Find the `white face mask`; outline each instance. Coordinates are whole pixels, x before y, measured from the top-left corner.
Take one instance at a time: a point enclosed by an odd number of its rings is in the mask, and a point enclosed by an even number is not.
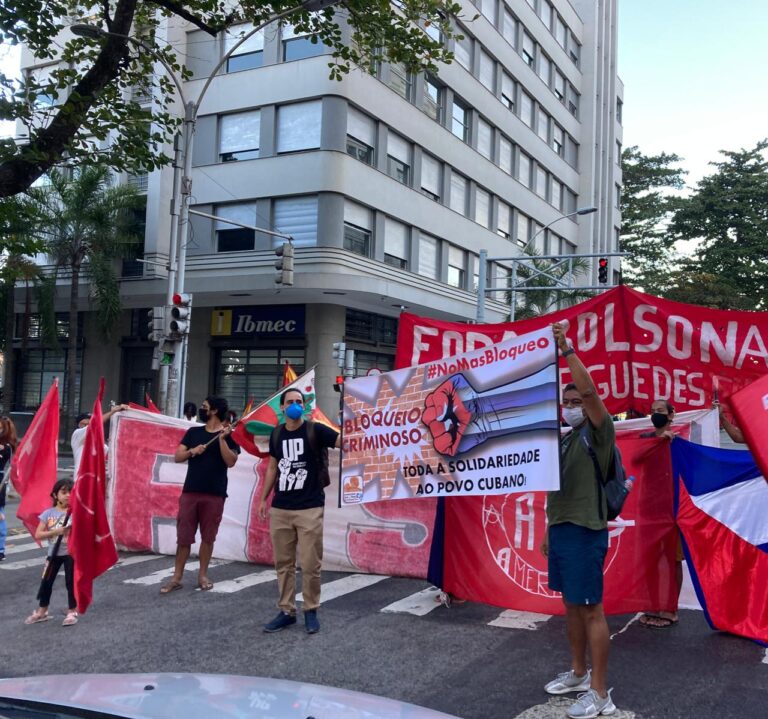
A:
[[[575,427],[579,425],[586,419],[582,407],[564,407],[562,410],[562,416],[565,422],[572,427]]]

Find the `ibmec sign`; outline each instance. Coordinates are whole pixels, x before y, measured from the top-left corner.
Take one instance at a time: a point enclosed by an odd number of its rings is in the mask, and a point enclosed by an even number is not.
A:
[[[302,336],[305,332],[305,307],[301,304],[275,307],[251,306],[212,310],[211,321],[211,336],[251,337],[262,336]]]

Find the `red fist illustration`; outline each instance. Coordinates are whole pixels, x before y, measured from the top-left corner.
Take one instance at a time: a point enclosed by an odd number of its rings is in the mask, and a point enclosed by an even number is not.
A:
[[[459,444],[472,416],[471,412],[465,407],[457,391],[454,378],[445,381],[433,392],[428,395],[425,400],[425,409],[422,415],[422,420],[432,434],[434,449],[444,455],[453,456],[459,451]]]

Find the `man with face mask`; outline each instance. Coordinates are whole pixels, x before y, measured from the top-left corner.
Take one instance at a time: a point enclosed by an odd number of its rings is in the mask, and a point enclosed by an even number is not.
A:
[[[651,406],[651,419],[654,429],[640,434],[640,437],[661,437],[671,440],[676,436],[670,429],[674,420],[675,410],[671,403],[662,399],[655,399]]]
[[[295,580],[297,546],[302,575],[303,611],[306,631],[310,634],[318,633],[320,627],[317,612],[320,602],[320,581],[323,546],[323,517],[325,497],[321,472],[324,466],[323,448],[340,447],[340,434],[325,425],[304,420],[304,395],[295,388],[283,391],[279,404],[287,421],[275,429],[270,438],[270,457],[259,507],[259,517],[266,520],[267,500],[274,487],[275,493],[270,512],[270,532],[273,546],[279,593],[279,614],[263,627],[266,633],[276,633],[296,623]]]
[[[607,686],[607,669],[609,645],[609,631],[603,608],[603,566],[608,546],[607,509],[604,493],[599,492],[594,465],[582,441],[582,433],[586,434],[599,462],[603,476],[606,476],[615,443],[615,432],[612,419],[599,396],[589,373],[570,345],[562,325],[555,323],[552,330],[558,347],[565,358],[573,381],[564,387],[562,417],[573,429],[563,439],[561,451],[561,489],[549,493],[547,501],[548,531],[541,551],[548,557],[549,589],[561,592],[566,614],[567,633],[571,654],[571,669],[560,674],[545,686],[546,692],[556,695],[583,691],[566,713],[573,719],[586,719],[614,713],[616,709]],[[588,669],[586,659],[587,646],[592,660],[592,670]]]
[[[231,426],[225,427],[222,422],[228,411],[227,399],[209,395],[203,402],[199,412],[200,419],[204,424],[191,427],[185,433],[175,453],[176,463],[188,462],[187,474],[179,503],[177,522],[177,547],[173,577],[160,590],[161,594],[168,594],[181,588],[184,570],[199,526],[201,540],[199,554],[198,588],[206,592],[214,587],[207,574],[227,495],[227,470],[235,465],[240,449],[230,436]]]

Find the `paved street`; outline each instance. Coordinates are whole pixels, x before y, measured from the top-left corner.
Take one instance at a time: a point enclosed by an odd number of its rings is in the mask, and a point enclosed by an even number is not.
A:
[[[0,627],[3,675],[18,676],[48,673],[193,671],[282,677],[365,691],[412,702],[469,719],[563,717],[566,699],[549,701],[541,686],[557,671],[568,668],[563,619],[513,613],[486,605],[468,604],[447,608],[435,602],[436,592],[424,581],[367,575],[323,574],[322,633],[308,637],[301,624],[276,635],[264,635],[260,625],[275,614],[276,585],[270,568],[234,562],[220,562],[209,572],[216,588],[206,593],[194,590],[196,573],[188,572],[184,590],[160,597],[159,585],[170,574],[172,558],[153,555],[124,555],[120,563],[95,583],[95,604],[74,628],[61,627],[65,598],[62,575],[56,585],[52,606],[57,620],[26,627],[21,621],[34,607],[43,555],[26,533],[9,537],[6,561],[0,563]],[[629,616],[609,618],[612,633],[611,681],[620,717],[762,717],[768,696],[768,656],[764,648],[746,640],[710,632],[700,611],[682,611],[679,627],[657,631],[642,628]]]

